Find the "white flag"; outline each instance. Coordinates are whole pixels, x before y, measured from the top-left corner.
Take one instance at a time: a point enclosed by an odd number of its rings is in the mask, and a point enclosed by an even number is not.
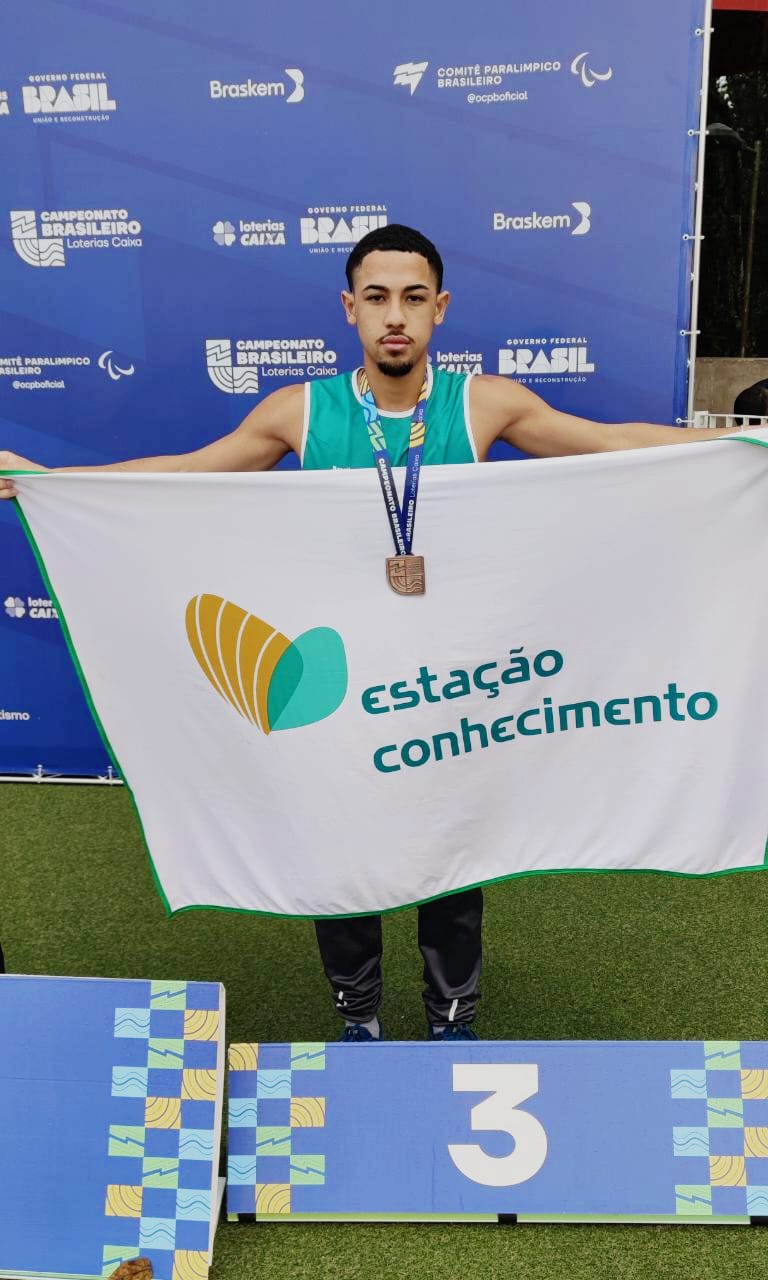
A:
[[[152,862],[170,910],[198,904],[306,916],[375,912],[522,873],[562,870],[652,869],[695,874],[763,866],[768,832],[768,678],[766,674],[768,498],[768,431],[749,438],[553,460],[425,468],[415,529],[415,550],[426,558],[426,595],[400,597],[385,582],[389,531],[374,470],[216,475],[36,474],[17,479],[21,510],[46,569],[98,718],[138,807]]]

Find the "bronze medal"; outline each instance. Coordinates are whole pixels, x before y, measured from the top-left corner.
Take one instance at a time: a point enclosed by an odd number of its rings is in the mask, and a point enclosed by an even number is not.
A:
[[[425,595],[425,574],[424,557],[412,554],[413,531],[422,455],[426,436],[425,412],[430,390],[430,374],[427,368],[412,418],[409,436],[404,495],[400,509],[391,461],[378,410],[366,372],[363,368],[357,374],[366,425],[393,539],[397,554],[386,559],[386,574],[389,585],[398,595]]]
[[[423,555],[399,555],[388,557],[386,561],[386,570],[388,583],[395,592],[402,595],[425,594],[425,565]]]

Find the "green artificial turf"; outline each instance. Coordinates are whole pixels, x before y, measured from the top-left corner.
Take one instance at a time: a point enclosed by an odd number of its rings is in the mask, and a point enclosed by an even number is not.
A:
[[[531,877],[488,889],[483,1000],[477,1030],[488,1039],[767,1039],[768,872],[700,880],[633,874]],[[189,912],[168,920],[155,889],[130,799],[122,788],[4,784],[0,789],[1,938],[9,971],[33,973],[222,981],[227,989],[227,1040],[333,1040],[339,1031],[316,953],[311,923],[214,912]],[[768,1276],[768,1232],[749,1228],[260,1224],[222,1224],[218,1230],[212,1280],[349,1280],[406,1277],[422,1280],[519,1276],[527,1280],[578,1280],[599,1277],[735,1280]],[[387,992],[382,1013],[390,1038],[419,1038],[424,1030],[414,909],[384,918]]]

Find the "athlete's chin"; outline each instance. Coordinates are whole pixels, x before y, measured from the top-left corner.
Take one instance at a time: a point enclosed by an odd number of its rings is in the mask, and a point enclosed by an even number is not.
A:
[[[414,367],[414,363],[409,359],[404,359],[396,362],[392,361],[377,361],[377,367],[382,374],[395,378],[404,377],[411,373]]]

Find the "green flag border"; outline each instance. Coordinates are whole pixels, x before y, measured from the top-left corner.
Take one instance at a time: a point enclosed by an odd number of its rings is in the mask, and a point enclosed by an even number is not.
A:
[[[51,582],[42,556],[20,501],[17,497],[12,500],[49,595],[55,605],[67,648],[80,682],[85,699],[106,750],[118,769],[135,811],[154,882],[167,916],[175,917],[190,911],[205,910],[283,919],[350,919],[371,915],[370,911],[323,915],[307,915],[207,904],[193,904],[173,910],[169,903],[154,862],[138,805],[134,793],[103,726],[78,657],[65,616]],[[417,901],[383,909],[374,914],[386,915],[476,888],[533,876],[572,875],[659,875],[687,879],[710,879],[768,869],[768,840],[767,836],[762,863],[747,867],[740,867],[714,872],[683,872],[645,868],[562,868],[516,872],[471,884]],[[719,439],[753,444],[768,449],[768,441],[745,436],[732,436]],[[56,473],[25,470],[0,470],[0,478]]]

